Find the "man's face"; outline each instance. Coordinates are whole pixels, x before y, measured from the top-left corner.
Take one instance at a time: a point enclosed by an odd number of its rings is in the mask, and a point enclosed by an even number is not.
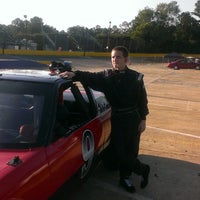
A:
[[[123,53],[120,51],[113,50],[111,53],[111,62],[114,70],[123,70],[125,69],[128,58],[123,56]]]

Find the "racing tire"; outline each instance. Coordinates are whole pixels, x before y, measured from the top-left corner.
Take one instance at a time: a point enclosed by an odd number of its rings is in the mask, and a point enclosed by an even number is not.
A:
[[[179,67],[178,66],[174,66],[174,70],[179,70]]]
[[[195,68],[196,70],[200,70],[200,66],[196,66]]]

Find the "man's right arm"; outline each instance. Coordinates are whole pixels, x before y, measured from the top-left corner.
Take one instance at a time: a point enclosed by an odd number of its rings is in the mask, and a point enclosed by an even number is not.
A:
[[[66,71],[59,74],[59,76],[63,78],[69,78],[70,79],[74,77],[75,76],[75,72],[72,72]]]
[[[103,91],[103,83],[104,73],[100,72],[97,73],[84,71],[78,71],[80,70],[72,72],[67,71],[59,74],[61,76],[59,77],[65,78],[72,79],[72,81],[79,81],[90,87],[95,90],[104,92]]]

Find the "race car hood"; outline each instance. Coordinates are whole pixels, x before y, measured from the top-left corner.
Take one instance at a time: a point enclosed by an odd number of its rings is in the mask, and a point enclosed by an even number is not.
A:
[[[0,150],[0,181],[4,176],[8,176],[6,175],[13,172],[12,171],[22,170],[23,166],[27,165],[27,164],[39,154],[42,155],[43,149],[44,148],[37,148],[33,150],[23,150],[19,151],[15,150],[15,151],[8,149],[10,150]],[[45,155],[43,153],[43,159]]]
[[[21,195],[26,195],[26,197],[21,199],[27,199],[27,195],[31,195],[28,191],[33,189],[35,180],[39,182],[45,180],[50,183],[50,171],[49,171],[45,148],[46,147],[36,147],[31,149],[31,148],[24,150],[16,150],[16,151],[8,149],[0,149],[0,199],[8,199],[12,197],[11,199],[20,199],[22,198],[14,198],[17,197],[21,197]],[[30,181],[32,183],[29,185]],[[29,198],[32,199],[34,198]]]

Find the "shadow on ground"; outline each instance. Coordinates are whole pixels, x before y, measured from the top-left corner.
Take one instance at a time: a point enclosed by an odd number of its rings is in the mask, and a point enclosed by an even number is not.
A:
[[[91,200],[103,200],[101,199],[108,200],[157,200],[199,200],[200,196],[200,165],[179,160],[174,159],[151,156],[145,155],[141,155],[140,158],[143,162],[147,163],[151,166],[151,170],[149,184],[144,190],[139,187],[141,179],[137,176],[133,174],[131,177],[135,185],[136,189],[136,193],[131,195],[118,186],[118,171],[109,171],[104,168],[100,162],[88,180],[83,184],[79,184],[74,180],[69,182],[60,190],[58,194],[60,200],[65,199],[72,200],[80,200],[84,199]]]

